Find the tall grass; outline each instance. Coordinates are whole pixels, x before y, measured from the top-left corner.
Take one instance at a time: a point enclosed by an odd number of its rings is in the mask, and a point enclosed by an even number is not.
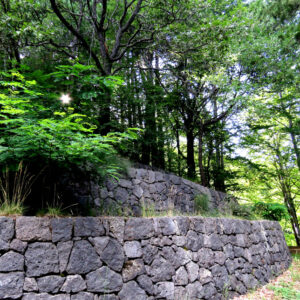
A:
[[[36,176],[30,174],[28,170],[27,166],[23,167],[23,162],[20,162],[15,171],[10,171],[8,167],[5,168],[0,177],[0,215],[18,215],[23,214],[24,210],[24,202],[29,195],[31,191],[32,186],[35,180]]]

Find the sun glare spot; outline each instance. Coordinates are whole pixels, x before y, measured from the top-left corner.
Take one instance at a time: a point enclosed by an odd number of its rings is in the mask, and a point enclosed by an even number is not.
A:
[[[71,98],[69,94],[62,94],[60,98],[60,100],[61,100],[63,104],[69,104],[72,99]]]

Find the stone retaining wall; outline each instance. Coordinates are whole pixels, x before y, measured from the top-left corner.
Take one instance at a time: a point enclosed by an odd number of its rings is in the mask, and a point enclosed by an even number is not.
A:
[[[280,226],[277,222],[263,221],[247,221],[227,219],[191,217],[155,218],[97,218],[89,217],[67,218],[54,218],[20,217],[16,218],[0,217],[0,299],[49,300],[99,300],[190,299],[222,299],[231,298],[259,285],[264,284],[287,268],[292,261]]]
[[[177,176],[160,171],[155,171],[143,168],[128,168],[128,174],[123,176],[119,181],[112,179],[105,181],[103,189],[93,182],[89,184],[91,199],[85,200],[87,192],[81,184],[78,187],[76,198],[83,199],[81,202],[91,202],[97,207],[99,212],[104,212],[104,214],[118,214],[118,211],[126,215],[141,216],[142,207],[147,210],[159,212],[171,210],[183,213],[194,213],[194,199],[195,195],[204,195],[207,197],[210,209],[217,209],[220,211],[228,210],[228,199],[224,199],[228,196],[224,193],[213,190]]]

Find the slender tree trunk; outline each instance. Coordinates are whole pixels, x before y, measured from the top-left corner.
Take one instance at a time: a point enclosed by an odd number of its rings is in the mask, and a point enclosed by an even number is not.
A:
[[[110,109],[112,97],[111,92],[108,88],[105,88],[104,92],[100,99],[100,114],[99,119],[100,129],[100,133],[103,135],[105,135],[111,131],[112,127],[111,120],[111,116]]]
[[[155,69],[154,73],[155,95],[156,121],[157,120],[156,142],[157,143],[153,145],[158,147],[157,148],[156,150],[154,147],[154,154],[156,151],[156,155],[157,156],[153,155],[153,165],[163,169],[165,168],[165,157],[164,159],[165,153],[164,148],[165,144],[164,140],[165,140],[164,136],[163,125],[161,113],[161,108],[159,105],[159,100],[161,99],[161,95],[159,87],[160,87],[160,83],[159,79],[160,75],[158,69],[159,71],[159,59],[157,54],[155,54]]]
[[[179,129],[177,125],[175,132],[176,134],[176,140],[177,154],[178,158],[177,156],[177,171],[179,176],[182,176],[181,168],[181,164],[180,153],[181,153],[180,146],[180,142]]]
[[[188,172],[187,174],[189,178],[194,179],[196,176],[195,171],[195,167],[194,148],[194,135],[193,130],[189,129],[186,131],[187,145],[187,164]]]
[[[292,142],[296,157],[297,165],[300,172],[300,154],[295,135],[293,131],[293,124],[291,119],[289,119],[289,124],[290,134]]]
[[[287,177],[285,168],[283,164],[282,157],[280,152],[279,149],[275,149],[276,153],[277,161],[275,167],[276,167],[277,175],[280,185],[284,200],[284,202],[287,208],[290,217],[290,221],[292,226],[297,246],[300,246],[300,229],[296,211],[295,206],[291,192],[291,187],[288,181],[288,177]]]
[[[198,157],[199,171],[200,175],[201,183],[203,186],[207,186],[207,180],[203,163],[203,151],[204,153],[203,144],[203,128],[201,128],[199,129],[198,140]]]
[[[207,156],[207,164],[205,168],[206,173],[207,187],[211,187],[211,183],[210,185],[211,179],[211,162],[213,155],[213,142],[211,137],[208,141],[207,145],[208,149]]]
[[[290,220],[293,230],[297,246],[300,246],[300,231],[299,224],[293,199],[289,189],[286,185],[284,181],[285,180],[281,178],[281,187],[284,199],[285,204],[287,208],[288,212],[290,216]]]

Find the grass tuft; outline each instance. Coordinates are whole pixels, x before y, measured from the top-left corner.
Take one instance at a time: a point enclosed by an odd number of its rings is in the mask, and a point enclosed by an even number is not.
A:
[[[23,205],[20,203],[9,203],[5,202],[0,205],[0,216],[20,215],[23,215],[25,209]]]

